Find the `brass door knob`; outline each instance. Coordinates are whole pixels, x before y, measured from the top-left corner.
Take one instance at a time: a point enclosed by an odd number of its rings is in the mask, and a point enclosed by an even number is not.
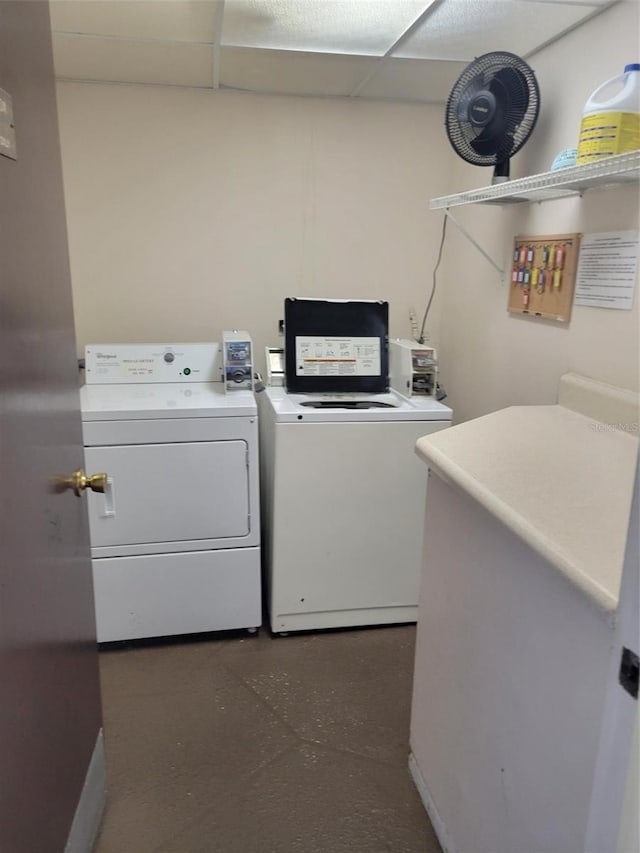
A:
[[[97,473],[93,475],[87,476],[82,469],[78,469],[69,477],[60,479],[59,485],[66,489],[73,489],[76,495],[80,496],[82,491],[89,489],[95,492],[104,493],[106,489],[108,477],[106,473]]]

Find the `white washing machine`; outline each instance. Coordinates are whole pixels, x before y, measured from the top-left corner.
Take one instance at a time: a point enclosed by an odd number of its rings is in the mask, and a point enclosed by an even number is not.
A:
[[[450,426],[452,410],[432,397],[404,397],[394,392],[375,394],[288,394],[284,387],[269,387],[258,396],[260,415],[263,545],[271,629],[278,633],[301,630],[415,621],[417,617],[427,476],[414,451],[417,438]]]
[[[258,420],[255,399],[250,389],[225,392],[222,374],[222,357],[220,344],[114,345],[87,346],[85,356],[86,384],[80,389],[86,472],[105,472],[108,477],[105,493],[90,495],[89,516],[98,642],[243,628],[256,629],[261,623],[259,491],[258,474]]]

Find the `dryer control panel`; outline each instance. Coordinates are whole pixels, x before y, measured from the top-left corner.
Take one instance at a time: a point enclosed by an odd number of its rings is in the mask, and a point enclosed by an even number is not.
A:
[[[181,382],[222,382],[222,366],[221,347],[219,343],[183,344],[94,344],[85,346],[85,362],[86,384],[160,383]]]

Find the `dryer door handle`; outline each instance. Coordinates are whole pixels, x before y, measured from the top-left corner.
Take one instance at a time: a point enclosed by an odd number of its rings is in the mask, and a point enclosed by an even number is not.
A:
[[[106,476],[105,481],[105,487],[103,491],[104,495],[104,501],[103,512],[101,513],[101,517],[108,518],[116,516],[115,505],[114,482],[112,477]]]

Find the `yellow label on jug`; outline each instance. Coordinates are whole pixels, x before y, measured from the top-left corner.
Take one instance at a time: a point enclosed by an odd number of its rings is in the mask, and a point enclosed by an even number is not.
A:
[[[582,119],[576,164],[581,165],[605,157],[640,149],[640,113],[632,112],[609,112],[605,113],[595,113],[586,116]]]

